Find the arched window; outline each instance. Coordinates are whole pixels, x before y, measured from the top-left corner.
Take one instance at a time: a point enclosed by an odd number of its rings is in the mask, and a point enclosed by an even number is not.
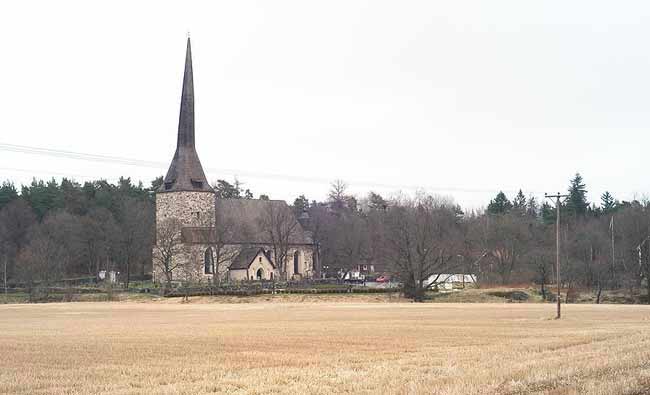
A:
[[[296,251],[294,254],[293,264],[294,268],[293,272],[295,273],[293,274],[300,274],[299,269],[299,265],[300,251]]]
[[[212,248],[208,247],[205,252],[204,255],[204,273],[207,274],[211,274],[213,273],[214,265],[214,260]]]

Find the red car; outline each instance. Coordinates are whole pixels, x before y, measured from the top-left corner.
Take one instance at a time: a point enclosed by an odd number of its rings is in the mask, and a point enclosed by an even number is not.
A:
[[[377,277],[375,281],[381,283],[390,282],[390,277],[386,275],[382,275],[378,277]]]

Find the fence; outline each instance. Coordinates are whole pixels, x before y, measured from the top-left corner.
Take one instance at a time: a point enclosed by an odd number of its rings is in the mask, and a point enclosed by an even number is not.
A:
[[[160,292],[166,297],[212,296],[216,295],[239,296],[249,296],[271,294],[345,294],[349,293],[358,294],[385,293],[390,293],[401,292],[401,288],[372,288],[357,286],[346,285],[322,287],[315,284],[309,284],[291,283],[282,284],[264,283],[259,284],[242,284],[230,286],[181,286]]]

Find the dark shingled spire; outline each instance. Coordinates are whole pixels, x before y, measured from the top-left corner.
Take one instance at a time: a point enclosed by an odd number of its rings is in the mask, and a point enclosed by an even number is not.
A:
[[[195,148],[194,109],[194,99],[193,78],[190,40],[188,36],[181,102],[177,142],[177,147],[172,161],[163,184],[158,192],[187,191],[213,191],[207,181]]]

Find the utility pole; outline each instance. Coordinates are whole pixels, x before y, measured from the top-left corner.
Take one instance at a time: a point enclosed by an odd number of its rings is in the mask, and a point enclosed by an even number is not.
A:
[[[5,297],[8,293],[7,284],[7,262],[8,258],[6,252],[4,255],[4,269],[3,273],[4,279],[4,289]]]
[[[612,266],[611,268],[612,280],[614,284],[615,287],[616,285],[615,270],[615,244],[614,223],[614,217],[612,213],[610,224],[611,240],[611,251],[612,263],[611,261]]]
[[[556,319],[561,319],[561,296],[560,273],[560,212],[561,204],[560,199],[563,198],[568,197],[568,195],[562,195],[559,192],[555,195],[551,195],[545,194],[545,198],[556,199],[556,272],[557,294],[557,312]]]

